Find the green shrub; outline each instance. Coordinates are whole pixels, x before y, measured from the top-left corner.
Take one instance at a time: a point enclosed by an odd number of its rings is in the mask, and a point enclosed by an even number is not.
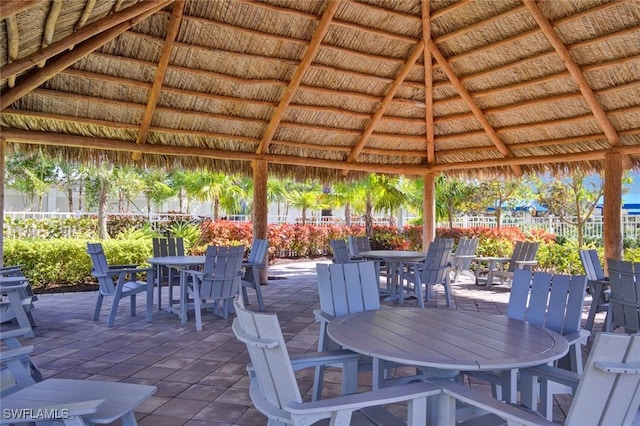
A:
[[[23,271],[30,281],[35,292],[44,291],[56,287],[96,282],[91,275],[91,262],[86,250],[87,239],[19,240],[15,239],[6,239],[4,243],[4,265],[23,265]],[[144,264],[151,255],[151,240],[106,240],[102,242],[109,264]]]

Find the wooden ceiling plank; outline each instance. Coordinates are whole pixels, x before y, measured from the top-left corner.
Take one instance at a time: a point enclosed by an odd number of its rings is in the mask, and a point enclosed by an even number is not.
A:
[[[447,76],[474,114],[476,118],[480,123],[483,128],[500,153],[507,158],[514,156],[507,146],[500,138],[480,108],[479,108],[450,65],[432,40],[429,43],[428,48]],[[523,173],[522,169],[516,164],[511,167],[516,176],[521,176]]]
[[[124,152],[137,151],[147,154],[196,157],[243,161],[261,160],[276,164],[346,170],[387,173],[402,175],[423,175],[427,173],[437,173],[456,170],[503,167],[507,166],[511,167],[523,165],[550,164],[602,160],[607,153],[619,152],[625,155],[640,155],[640,145],[622,146],[611,149],[598,150],[587,152],[525,157],[516,157],[431,165],[351,163],[337,160],[330,160],[248,152],[231,151],[161,145],[140,145],[127,141],[48,133],[14,129],[3,129],[3,136],[7,142],[41,145],[53,145],[68,147],[98,149]]]
[[[340,4],[340,0],[329,0],[324,12],[321,20],[317,27],[301,60],[295,71],[289,84],[285,90],[277,108],[276,108],[266,129],[259,147],[256,154],[262,154],[268,152],[269,144],[273,138],[286,109],[291,101],[303,78],[317,52],[320,47],[322,41]]]
[[[348,162],[355,162],[362,149],[378,124],[381,118],[386,112],[399,87],[411,70],[413,66],[424,51],[424,42],[420,41],[415,46],[409,58],[406,60],[405,64],[396,77],[395,81],[390,87],[385,96],[378,106],[367,126],[362,133],[358,141],[353,148],[347,159]]]
[[[540,8],[534,0],[523,0],[526,6],[548,40],[572,76],[584,98],[610,143],[614,147],[619,146],[620,142],[617,131],[607,116],[602,106],[597,99],[592,89],[578,65],[571,56],[568,50]]]
[[[41,46],[41,50],[45,48],[51,44],[56,25],[62,8],[62,0],[53,0],[50,4],[50,8],[46,18],[45,23],[42,42]],[[44,67],[46,61],[42,60],[36,65],[40,68]]]
[[[48,2],[48,0],[2,0],[0,3],[0,20],[13,16],[25,10],[33,7],[40,3]]]
[[[45,67],[33,73],[27,77],[18,85],[2,94],[0,98],[0,111],[6,108],[14,102],[72,64],[80,59],[124,32],[129,28],[156,12],[152,9],[141,14],[136,17],[109,29],[89,39],[84,41],[73,50],[65,53],[59,56]]]
[[[154,115],[161,90],[163,86],[166,73],[175,41],[179,31],[185,4],[185,0],[176,0],[173,4],[172,12],[167,29],[165,42],[162,50],[152,86],[145,111],[136,141],[137,144],[145,144],[149,128]],[[132,155],[132,160],[139,160],[141,157],[141,153],[135,151]]]
[[[426,144],[427,164],[435,164],[434,118],[433,101],[433,63],[432,56],[429,49],[423,48],[425,104],[425,120]],[[421,0],[422,14],[422,24],[423,40],[428,44],[431,40],[431,25],[430,4],[429,0]]]
[[[19,59],[12,63],[4,65],[0,70],[0,75],[5,77],[17,74],[27,70],[39,62],[46,60],[71,48],[75,45],[87,40],[108,29],[133,19],[136,19],[135,23],[140,22],[136,18],[150,16],[150,12],[154,13],[170,4],[174,0],[160,0],[154,1],[142,2],[125,9],[121,12],[104,18],[90,24],[78,31],[61,40],[51,44],[46,49],[41,49],[25,57]],[[133,22],[125,28],[133,26]]]
[[[14,15],[6,17],[7,44],[8,56],[8,64],[14,61],[18,58],[19,52],[19,34],[17,25],[17,21]],[[12,89],[15,85],[15,75],[8,77],[7,86]]]

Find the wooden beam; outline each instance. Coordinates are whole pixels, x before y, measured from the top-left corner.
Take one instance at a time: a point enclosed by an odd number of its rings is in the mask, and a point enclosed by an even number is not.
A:
[[[61,40],[51,44],[46,48],[15,61],[0,68],[0,75],[6,77],[20,73],[34,66],[38,63],[61,53],[86,40],[90,39],[97,34],[122,23],[142,16],[146,17],[170,4],[174,0],[159,0],[157,1],[144,1],[125,9],[121,12],[104,18],[89,25]],[[131,27],[141,21],[139,20],[132,21],[127,28]]]
[[[420,41],[415,46],[410,56],[406,61],[403,67],[398,74],[394,82],[387,92],[384,98],[380,103],[374,114],[356,144],[353,148],[347,159],[348,162],[354,162],[366,144],[368,139],[389,107],[390,104],[400,86],[424,50],[424,42]]]
[[[428,173],[438,173],[456,170],[490,168],[518,165],[533,165],[593,161],[602,161],[605,155],[612,152],[624,155],[640,155],[640,145],[631,145],[579,153],[559,154],[540,156],[503,158],[455,163],[427,165],[419,164],[379,164],[355,162],[351,163],[339,160],[328,160],[316,158],[303,158],[294,156],[267,154],[259,154],[252,152],[229,151],[201,148],[149,144],[139,145],[129,141],[106,139],[4,128],[1,134],[7,142],[100,150],[126,152],[136,151],[148,154],[182,157],[198,157],[214,159],[245,161],[263,160],[270,163],[297,166],[384,173],[400,175],[416,175],[423,176]]]
[[[433,80],[432,76],[433,70],[432,56],[429,49],[424,49],[424,79],[425,101],[425,120],[426,142],[426,146],[427,164],[435,164],[434,118],[433,101]],[[431,0],[422,0],[422,14],[423,40],[427,45],[431,40],[431,21],[429,5]],[[426,231],[422,233],[426,235]]]
[[[434,43],[430,40],[428,45],[429,49],[442,69],[474,114],[476,118],[480,123],[487,134],[498,150],[504,157],[509,158],[514,156],[504,142],[500,138],[481,110],[474,101],[470,94],[459,79],[451,66]],[[511,167],[516,176],[521,176],[523,172],[519,165],[515,164]]]
[[[256,152],[260,154],[268,152],[269,146],[282,119],[286,110],[312,61],[316,54],[336,12],[340,4],[339,0],[329,0],[322,17],[303,56],[294,73],[292,78],[283,95],[278,106],[275,110],[266,129],[259,147]]]
[[[35,72],[27,77],[18,85],[2,94],[0,98],[0,110],[4,109],[20,98],[75,62],[124,32],[129,28],[142,21],[155,12],[155,10],[151,10],[141,14],[134,18],[109,29],[97,35],[90,39],[84,41],[73,50],[60,55],[47,66]]]
[[[620,141],[616,130],[606,114],[581,70],[570,54],[568,50],[540,8],[534,0],[523,0],[526,6],[548,40],[551,44],[577,84],[587,104],[595,116],[598,123],[603,130],[612,147],[620,146]]]
[[[178,34],[183,14],[185,4],[185,0],[176,0],[173,4],[172,12],[166,34],[166,39],[161,54],[154,78],[153,85],[150,92],[148,101],[137,138],[136,143],[141,144],[145,143],[150,125],[156,109],[157,103],[164,81],[175,40]],[[141,158],[141,152],[132,153],[132,160],[138,160]]]
[[[611,152],[604,155],[604,206],[603,211],[604,227],[603,231],[604,249],[605,258],[622,259],[623,251],[623,245],[621,227],[622,181],[624,171],[623,166],[623,156],[617,152]]]
[[[0,20],[4,19],[10,16],[12,16],[25,10],[33,7],[40,3],[48,2],[48,0],[2,0],[0,3]]]

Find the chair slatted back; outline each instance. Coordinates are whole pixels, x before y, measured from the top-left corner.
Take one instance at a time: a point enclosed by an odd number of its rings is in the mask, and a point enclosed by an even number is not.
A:
[[[184,239],[180,237],[170,238],[165,238],[153,237],[152,240],[153,253],[154,257],[179,256],[185,255],[184,244]]]
[[[360,256],[360,252],[367,251],[371,250],[370,241],[367,236],[357,236],[349,235],[347,238],[349,255],[354,256]]]
[[[93,267],[92,274],[98,280],[100,293],[107,296],[111,296],[115,294],[116,287],[111,275],[108,274],[109,266],[101,243],[87,243],[87,252],[91,259]]]
[[[565,425],[584,425],[588,424],[609,425],[630,425],[634,419],[640,406],[640,334],[630,335],[619,333],[597,333],[591,351],[565,421]]]
[[[450,270],[445,267],[450,264],[450,258],[454,243],[454,239],[450,238],[437,238],[432,242],[430,243],[427,252],[424,263],[424,267],[421,273],[421,282],[424,284],[438,284],[444,282],[448,275]]]
[[[507,271],[509,272],[513,272],[517,269],[519,269],[517,261],[534,261],[539,247],[539,242],[530,242],[518,241],[515,245]],[[529,270],[532,268],[532,265],[526,265],[521,268]]]
[[[271,418],[279,415],[284,422],[290,417],[284,410],[287,404],[294,402],[302,402],[301,396],[279,323],[276,315],[250,312],[243,307],[241,301],[238,297],[234,302],[236,317],[233,322],[232,328],[236,338],[246,344],[251,362],[249,369],[251,382],[250,389],[250,396],[255,407],[260,411],[266,414]]]
[[[593,249],[588,250],[579,250],[579,255],[588,280],[592,281],[603,280],[606,278],[605,274],[600,262],[597,250]]]
[[[200,296],[204,299],[227,299],[237,295],[240,288],[242,273],[241,271],[244,252],[244,246],[241,245],[237,246],[209,246],[206,251],[205,256],[205,262],[203,270],[204,275],[202,279],[200,290]]]
[[[350,263],[351,260],[345,240],[330,240],[330,245],[332,250],[333,258],[333,262],[339,264]]]
[[[254,239],[250,250],[248,258],[248,262],[254,264],[262,264],[266,266],[267,259],[268,245],[268,241],[263,239]]]
[[[608,259],[609,280],[611,291],[609,298],[611,309],[611,320],[613,327],[617,326],[624,327],[627,332],[640,332],[640,263],[636,263],[612,259]]]
[[[514,272],[514,277],[507,308],[507,316],[514,319],[525,320],[531,323],[544,326],[561,334],[565,335],[580,331],[582,309],[587,280],[585,276],[555,275],[539,272],[534,274],[530,271],[517,268]]]
[[[356,262],[343,264],[316,264],[317,272],[320,303],[320,309],[325,313],[335,317],[343,316],[348,314],[371,310],[380,309],[380,304],[378,288],[378,280],[374,262]]]

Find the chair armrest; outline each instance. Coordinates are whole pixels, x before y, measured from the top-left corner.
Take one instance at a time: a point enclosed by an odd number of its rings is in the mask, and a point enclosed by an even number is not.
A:
[[[15,330],[0,331],[0,340],[12,339],[13,338],[22,337],[26,335],[31,333],[31,329],[24,327],[26,328],[13,329]]]
[[[150,267],[148,268],[111,268],[111,266],[107,273],[110,276],[114,276],[119,275],[123,273],[128,274],[147,273],[154,270],[155,269]]]
[[[353,394],[333,398],[310,402],[296,403],[291,403],[287,405],[287,409],[291,414],[295,424],[310,424],[322,418],[336,418],[340,412],[346,412],[348,417],[352,411],[368,407],[395,403],[413,399],[424,398],[440,394],[440,389],[428,382],[418,382],[399,386],[391,386],[372,391]],[[336,424],[341,424],[339,420]]]
[[[516,265],[518,268],[522,268],[525,266],[535,266],[538,262],[534,260],[530,261],[517,261],[519,260],[515,261]]]
[[[291,364],[294,371],[298,371],[307,368],[319,366],[325,366],[339,364],[343,364],[349,362],[353,362],[357,364],[361,356],[361,355],[349,350],[338,350],[334,351],[331,351],[297,354],[290,355]]]
[[[315,309],[313,312],[315,317],[316,322],[329,322],[335,318],[334,316],[327,314],[319,309]]]
[[[571,387],[575,391],[578,385],[581,375],[571,371],[549,365],[539,365],[541,366],[529,367],[520,369],[520,373],[524,375],[535,376],[542,380],[547,380]]]
[[[445,379],[435,379],[429,381],[433,384],[440,387],[442,391],[442,395],[446,395],[459,401],[479,408],[487,411],[511,423],[526,426],[537,426],[554,425],[539,414],[523,408],[496,400],[490,394],[481,392],[458,383]],[[440,408],[444,408],[441,403]]]
[[[266,266],[265,262],[253,262],[243,261],[242,263],[242,267],[255,267],[260,269],[264,269]]]
[[[34,346],[30,345],[29,346],[19,347],[14,349],[4,350],[0,351],[0,361],[4,363],[9,361],[15,358],[21,358],[29,354],[34,350]]]
[[[28,286],[28,281],[27,283],[23,277],[20,281],[15,281],[18,283],[16,284],[10,284],[0,285],[0,293],[4,293],[8,291],[15,291],[16,289],[25,288]]]
[[[139,264],[118,264],[114,265],[109,265],[109,269],[134,269],[139,267]]]

